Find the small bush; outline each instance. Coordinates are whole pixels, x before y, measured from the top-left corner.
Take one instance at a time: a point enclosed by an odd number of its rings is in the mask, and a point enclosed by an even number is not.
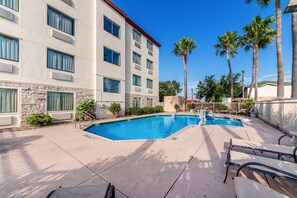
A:
[[[175,104],[174,107],[176,110],[180,109],[180,106],[177,104]]]
[[[143,110],[144,114],[151,114],[155,113],[155,111],[154,107],[144,107]]]
[[[219,109],[220,110],[227,110],[229,108],[225,105],[223,104],[220,104]]]
[[[84,101],[77,106],[76,109],[77,112],[86,112],[92,114],[95,112],[95,100],[91,99],[88,99]]]
[[[129,113],[130,111],[132,115],[142,115],[144,113],[142,108],[136,107],[132,107],[130,108],[129,109]]]
[[[110,107],[109,110],[109,111],[113,113],[117,113],[121,111],[121,105],[119,103],[113,102]]]
[[[255,104],[255,103],[254,99],[249,99],[245,100],[243,104],[243,108],[244,108],[248,110],[250,110]]]
[[[161,106],[155,106],[154,109],[155,114],[156,113],[160,113],[163,112],[163,107]]]
[[[189,105],[188,103],[188,109],[195,109],[195,105],[196,106],[194,103],[190,103]]]
[[[51,124],[52,120],[52,119],[49,115],[43,114],[34,114],[30,115],[27,119],[26,117],[26,123],[33,126],[46,126],[50,124]]]

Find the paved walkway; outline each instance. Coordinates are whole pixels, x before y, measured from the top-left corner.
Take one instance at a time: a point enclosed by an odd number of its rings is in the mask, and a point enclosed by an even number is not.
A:
[[[154,141],[112,142],[106,141],[87,133],[75,130],[72,125],[59,126],[14,133],[0,133],[0,197],[43,197],[60,186],[79,186],[99,184],[111,181],[116,187],[116,197],[150,197],[154,198],[163,197],[201,197],[208,198],[223,197],[235,197],[234,181],[230,178],[235,175],[232,169],[226,184],[222,183],[225,173],[224,163],[226,159],[226,150],[230,138],[239,138],[256,141],[263,141],[275,144],[281,133],[258,119],[251,121],[245,121],[245,127],[205,126],[207,127],[191,126],[178,133],[172,138],[168,140]],[[297,191],[290,190],[294,184],[280,179],[273,180],[269,177],[248,173],[250,178],[255,178],[260,182],[288,195],[294,197]]]

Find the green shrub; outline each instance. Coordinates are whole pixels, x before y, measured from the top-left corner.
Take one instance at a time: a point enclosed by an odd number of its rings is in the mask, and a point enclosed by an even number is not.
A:
[[[77,112],[86,112],[92,114],[95,112],[95,100],[91,99],[88,99],[84,101],[77,106],[76,109]]]
[[[194,103],[190,103],[189,105],[188,103],[188,109],[195,109],[195,105],[196,106]]]
[[[220,104],[219,109],[220,110],[227,110],[229,108],[225,105],[223,104]]]
[[[255,105],[255,103],[254,99],[249,99],[245,100],[243,104],[243,108],[249,110]]]
[[[121,111],[121,105],[119,103],[113,102],[110,107],[109,110],[109,111],[113,113],[117,113]]]
[[[155,109],[152,107],[144,107],[143,110],[144,114],[151,114],[155,113]]]
[[[174,107],[176,110],[180,109],[180,106],[177,104],[175,104]]]
[[[163,107],[161,106],[155,106],[154,109],[155,114],[156,113],[160,113],[163,112]]]
[[[132,115],[142,115],[144,113],[142,108],[136,107],[132,107],[130,108],[129,109],[129,113],[130,111]]]
[[[27,119],[26,117],[26,123],[30,125],[37,126],[46,126],[50,124],[51,124],[52,120],[52,119],[49,115],[43,114],[34,114],[30,115]]]

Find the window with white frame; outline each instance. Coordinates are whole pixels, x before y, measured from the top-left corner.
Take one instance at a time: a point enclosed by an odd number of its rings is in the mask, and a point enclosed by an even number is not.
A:
[[[64,53],[49,49],[48,50],[47,67],[51,69],[54,69],[69,72],[74,72],[74,56]]]
[[[141,98],[134,97],[133,100],[133,107],[141,107]]]
[[[147,98],[147,107],[153,107],[153,99],[151,98]]]
[[[133,52],[133,62],[139,65],[141,65],[141,55],[135,52]]]
[[[0,0],[0,4],[11,9],[16,10],[14,11],[19,11],[19,0]]]
[[[147,79],[147,88],[152,89],[153,89],[153,80],[149,79]]]
[[[104,92],[113,93],[120,93],[120,82],[119,80],[115,80],[107,78],[104,78],[103,80],[104,82],[103,81],[104,86],[103,84],[104,88]]]
[[[147,40],[147,49],[150,49],[148,50],[153,51],[153,43],[151,41]]]
[[[14,89],[0,88],[0,113],[12,113],[17,112],[17,108],[18,98],[17,89]]]
[[[108,32],[118,38],[120,37],[120,26],[118,25],[114,22],[105,16],[104,17],[104,30]]]
[[[0,59],[3,59],[15,61],[19,61],[19,40],[14,38],[13,38],[0,34]]]
[[[106,47],[104,47],[104,61],[120,66],[120,53],[114,51]]]
[[[73,93],[59,92],[47,92],[47,111],[69,111],[74,109],[74,95]]]
[[[153,62],[147,59],[147,69],[153,70]]]
[[[133,75],[133,85],[137,86],[141,86],[141,76],[135,75]]]
[[[74,36],[74,19],[53,8],[49,6],[48,7],[48,25],[52,27],[57,29],[66,33]]]
[[[133,29],[133,39],[139,43],[141,43],[141,35],[137,30]]]

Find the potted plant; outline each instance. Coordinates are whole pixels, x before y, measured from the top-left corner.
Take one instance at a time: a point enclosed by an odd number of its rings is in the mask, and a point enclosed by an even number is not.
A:
[[[118,114],[121,110],[121,105],[119,103],[113,102],[110,107],[109,110],[112,114],[113,115],[113,119],[114,118],[118,117]]]
[[[248,99],[246,100],[245,100],[243,104],[243,108],[247,110],[246,111],[250,114],[250,117],[254,117],[252,118],[256,117],[256,112],[254,108],[255,103],[254,99]]]
[[[179,111],[180,107],[177,103],[176,105],[175,103],[174,108],[176,111],[176,113]]]
[[[83,115],[82,112],[85,112],[90,114],[95,118],[96,118],[95,109],[95,100],[93,99],[87,99],[85,100],[79,104],[76,108],[76,113],[78,113],[79,117],[79,118],[84,119],[85,119],[84,113]]]
[[[194,103],[190,103],[189,105],[188,103],[188,109],[190,109],[190,113],[191,111],[192,113],[195,108],[195,104]]]

